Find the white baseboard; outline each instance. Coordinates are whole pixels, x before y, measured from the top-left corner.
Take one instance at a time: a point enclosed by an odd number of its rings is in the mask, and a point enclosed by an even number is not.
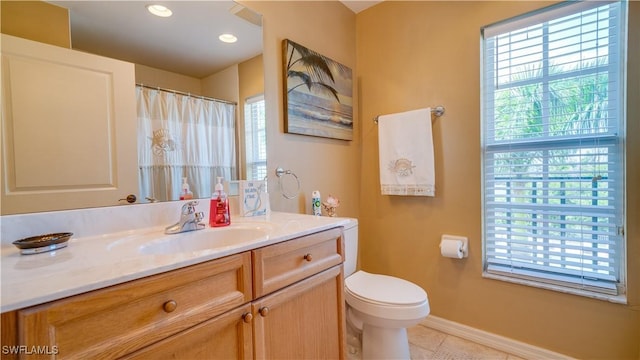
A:
[[[569,360],[574,358],[515,340],[471,327],[431,315],[429,315],[426,319],[421,322],[421,325],[455,336],[483,345],[526,359],[546,359]]]

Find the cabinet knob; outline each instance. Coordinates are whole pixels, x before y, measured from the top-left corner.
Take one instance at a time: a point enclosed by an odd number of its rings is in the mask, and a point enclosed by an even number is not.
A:
[[[269,311],[269,308],[267,307],[263,307],[259,309],[259,312],[262,317],[266,317]]]
[[[242,318],[245,323],[249,323],[251,322],[253,317],[252,313],[248,312],[243,314]]]
[[[177,307],[177,302],[173,300],[169,300],[163,304],[163,308],[165,312],[170,313],[174,311]]]
[[[313,259],[312,255],[309,253],[308,253],[304,255],[304,259],[309,262],[311,262]]]

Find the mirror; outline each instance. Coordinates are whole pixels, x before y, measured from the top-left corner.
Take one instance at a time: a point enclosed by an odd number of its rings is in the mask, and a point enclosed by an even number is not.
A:
[[[175,1],[163,2],[173,14],[165,18],[152,15],[146,8],[150,2],[136,1],[46,1],[52,4],[69,9],[72,48],[83,51],[192,77],[198,79],[202,79],[230,66],[257,56],[262,52],[261,16],[249,9],[232,1]],[[220,41],[217,37],[227,33],[235,35],[238,41],[231,44]]]
[[[199,95],[237,103],[236,118],[243,119],[242,109],[244,99],[263,92],[263,89],[243,90],[241,83],[223,89],[202,81],[241,63],[259,61],[260,72],[251,71],[251,76],[261,77],[248,83],[263,85],[261,16],[247,8],[232,1],[217,1],[176,1],[162,2],[173,11],[172,17],[162,18],[151,15],[146,8],[148,2],[136,1],[46,1],[69,10],[72,49],[130,62],[136,64],[136,82],[148,86],[174,90],[191,95]],[[238,39],[237,43],[227,44],[217,40],[224,33],[233,33]],[[238,147],[242,149],[243,137],[237,137]],[[102,204],[108,206],[116,205],[117,201]],[[54,210],[69,209],[63,205],[60,209],[49,209]],[[137,158],[137,154],[132,152],[131,157]],[[238,163],[243,157],[237,155]]]

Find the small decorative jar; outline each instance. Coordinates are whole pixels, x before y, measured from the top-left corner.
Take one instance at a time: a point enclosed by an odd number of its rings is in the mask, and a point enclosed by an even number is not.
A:
[[[326,200],[326,201],[322,203],[323,208],[329,217],[336,217],[337,215],[337,207],[339,207],[340,203],[339,199],[330,195],[329,195]]]

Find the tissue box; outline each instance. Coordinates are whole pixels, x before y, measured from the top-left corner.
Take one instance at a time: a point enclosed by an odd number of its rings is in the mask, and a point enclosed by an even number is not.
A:
[[[267,211],[267,206],[268,202],[267,198],[268,194],[266,191],[266,180],[260,181],[255,181],[241,180],[239,183],[239,196],[241,212],[240,213],[241,216],[254,216],[265,215]]]

